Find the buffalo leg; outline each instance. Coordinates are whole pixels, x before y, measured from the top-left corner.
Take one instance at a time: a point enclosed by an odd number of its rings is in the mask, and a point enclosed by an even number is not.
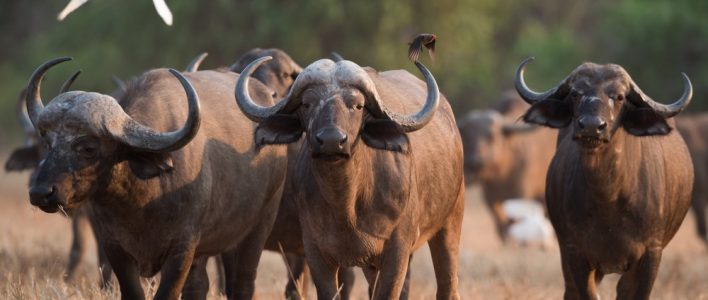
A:
[[[648,250],[639,261],[638,265],[632,268],[621,277],[617,287],[617,299],[649,299],[650,294],[656,277],[658,272],[659,265],[661,260],[662,252],[662,248],[653,248]]]
[[[88,231],[89,225],[88,218],[85,212],[78,210],[76,214],[71,218],[72,232],[72,242],[69,257],[66,274],[64,278],[66,282],[71,282],[75,280],[77,269],[79,264],[84,256],[88,240],[87,237],[90,233]]]
[[[306,263],[304,257],[293,254],[285,254],[285,258],[287,266],[290,270],[288,278],[289,277],[285,292],[285,298],[293,300],[305,299],[307,294],[308,276],[309,271]]]
[[[118,281],[121,294],[121,299],[128,300],[137,299],[135,300],[145,299],[144,294],[140,282],[139,273],[134,259],[119,246],[115,245],[104,245],[105,254],[108,260],[113,267],[113,271]]]
[[[456,205],[449,216],[446,223],[428,242],[437,282],[437,290],[436,295],[437,299],[459,299],[458,288],[458,269],[459,243],[461,232],[462,222],[464,211],[464,187],[462,187],[456,201]]]
[[[349,267],[341,267],[338,271],[338,280],[340,287],[340,296],[342,300],[346,300],[350,299],[351,293],[353,288],[355,277],[354,273],[353,268]]]
[[[564,275],[566,283],[565,285],[566,289],[564,295],[564,299],[599,299],[596,289],[595,278],[595,270],[591,268],[591,267],[584,257],[578,254],[575,248],[571,246],[561,246],[561,263],[564,264]]]
[[[235,274],[229,278],[230,281],[226,284],[231,286],[232,295],[227,295],[231,299],[252,299],[255,292],[255,283],[258,265],[263,249],[266,240],[271,228],[270,226],[260,226],[246,237],[239,245],[234,255],[235,263],[236,268],[232,272]]]
[[[388,241],[381,255],[380,275],[378,277],[378,282],[374,290],[372,299],[386,299],[393,300],[399,298],[404,284],[407,269],[411,250],[407,244],[395,233]]]
[[[97,245],[97,250],[99,269],[101,278],[100,279],[100,287],[103,289],[107,289],[110,285],[111,280],[111,276],[113,272],[110,264],[103,248],[101,244],[96,239]]]
[[[412,258],[412,254],[409,258],[408,267],[407,269],[403,287],[399,298],[401,300],[406,300],[409,298],[410,286],[410,271],[411,273],[410,265]]]
[[[197,243],[194,241],[190,241],[181,249],[176,249],[170,257],[168,257],[163,266],[161,272],[161,281],[154,299],[167,300],[177,300],[186,281],[194,259],[194,253]]]
[[[695,192],[694,193],[691,203],[696,222],[696,226],[697,232],[701,240],[708,246],[708,232],[706,216],[706,206],[708,203],[706,203],[706,199],[702,197],[702,194],[699,194]],[[697,187],[693,189],[698,189]]]
[[[327,260],[316,246],[309,243],[307,238],[304,238],[305,254],[306,254],[307,262],[310,268],[312,278],[316,288],[318,299],[342,299],[338,292],[337,274],[338,266],[334,265],[331,260]]]
[[[186,300],[204,300],[207,296],[209,288],[209,281],[206,269],[206,265],[208,257],[201,257],[194,260],[182,292],[182,298]]]
[[[507,229],[510,224],[510,222],[502,208],[502,200],[496,199],[489,197],[485,197],[485,203],[491,214],[494,222],[496,231],[498,236],[502,242],[507,242]]]

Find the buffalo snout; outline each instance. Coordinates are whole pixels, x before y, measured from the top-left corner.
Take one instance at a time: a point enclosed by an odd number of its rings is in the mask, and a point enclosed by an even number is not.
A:
[[[56,188],[53,186],[32,186],[29,191],[30,201],[31,204],[38,207],[42,210],[49,213],[53,213],[57,211],[59,207],[59,203],[56,196]]]
[[[317,131],[315,135],[316,144],[314,153],[319,156],[345,157],[349,157],[349,145],[347,144],[348,138],[347,134],[342,130],[336,127],[326,127]]]

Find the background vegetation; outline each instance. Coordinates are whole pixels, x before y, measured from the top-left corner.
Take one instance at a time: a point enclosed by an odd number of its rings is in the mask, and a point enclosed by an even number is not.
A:
[[[368,65],[380,70],[404,68],[414,71],[414,67],[406,60],[407,42],[418,32],[433,32],[439,36],[437,59],[431,68],[458,115],[469,109],[483,107],[496,100],[502,90],[511,87],[514,71],[520,61],[530,54],[537,57],[528,72],[530,85],[541,91],[556,83],[583,61],[612,62],[623,65],[646,92],[659,101],[668,102],[681,93],[680,71],[687,72],[694,82],[696,96],[691,110],[708,109],[708,104],[700,98],[707,90],[708,68],[708,0],[608,0],[586,1],[548,0],[527,1],[519,0],[371,0],[349,1],[309,0],[212,0],[208,1],[176,0],[167,1],[174,15],[174,26],[165,26],[148,0],[92,0],[61,22],[56,21],[56,15],[68,1],[0,0],[0,129],[0,143],[15,142],[19,137],[14,112],[17,95],[34,69],[45,60],[64,55],[72,56],[76,60],[60,67],[47,78],[44,91],[45,100],[50,100],[66,76],[77,68],[85,72],[75,85],[77,89],[107,92],[115,89],[110,80],[111,75],[128,78],[150,68],[167,66],[181,68],[199,52],[210,52],[203,67],[210,68],[230,64],[252,47],[277,47],[289,52],[303,67],[333,50],[362,65]]]

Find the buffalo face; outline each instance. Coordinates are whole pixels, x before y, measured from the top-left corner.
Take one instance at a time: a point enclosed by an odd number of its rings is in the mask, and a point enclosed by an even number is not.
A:
[[[306,68],[297,78],[287,97],[272,107],[262,107],[252,101],[247,88],[250,76],[258,66],[272,58],[266,57],[255,60],[245,68],[238,80],[236,90],[237,103],[247,117],[259,124],[256,133],[256,145],[290,143],[298,140],[302,133],[306,133],[308,145],[313,158],[322,161],[343,161],[352,156],[357,144],[361,141],[373,148],[408,153],[409,143],[407,133],[422,128],[431,120],[439,102],[439,92],[434,79],[428,70],[421,64],[416,62],[427,81],[428,93],[425,104],[421,110],[411,115],[400,115],[387,109],[378,93],[374,81],[367,71],[354,63],[346,60],[335,62],[328,59],[318,60]]]
[[[277,99],[284,98],[287,94],[289,89],[293,84],[298,75],[302,72],[302,68],[286,53],[282,50],[273,48],[267,49],[255,48],[242,55],[237,62],[230,66],[230,70],[237,73],[242,73],[247,65],[257,59],[262,57],[269,56],[273,57],[273,60],[269,61],[253,72],[252,76],[260,81],[273,90],[273,97]]]
[[[69,58],[60,58],[46,62],[35,71],[30,80],[26,97],[26,104],[29,118],[37,131],[47,152],[40,163],[31,181],[30,188],[30,202],[44,211],[52,213],[64,207],[71,208],[93,195],[99,187],[105,189],[119,170],[115,167],[119,162],[128,161],[126,165],[136,177],[146,179],[157,176],[170,169],[171,163],[170,152],[183,147],[196,135],[200,123],[198,97],[191,85],[178,71],[169,70],[179,80],[186,92],[189,105],[189,113],[185,126],[177,131],[160,133],[142,125],[127,115],[113,97],[96,93],[76,91],[62,93],[54,98],[45,108],[39,94],[39,87],[46,71],[54,65],[69,60]]]
[[[595,150],[610,142],[614,133],[620,128],[634,136],[663,135],[668,134],[672,129],[665,120],[683,111],[690,101],[692,94],[692,87],[688,77],[684,75],[684,93],[675,103],[668,105],[657,103],[642,92],[626,71],[621,66],[613,64],[601,65],[590,63],[583,64],[577,68],[557,86],[543,93],[537,93],[530,90],[524,82],[523,75],[526,64],[532,59],[528,59],[522,63],[517,72],[516,87],[522,98],[532,105],[523,117],[526,122],[548,126],[554,128],[568,128],[573,139],[584,149]]]

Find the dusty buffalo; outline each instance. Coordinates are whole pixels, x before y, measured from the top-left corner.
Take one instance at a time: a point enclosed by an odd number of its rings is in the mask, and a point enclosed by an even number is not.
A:
[[[465,178],[468,183],[477,182],[481,184],[484,200],[493,217],[498,235],[502,240],[506,240],[507,230],[512,222],[506,215],[502,207],[503,200],[515,198],[530,199],[543,203],[545,196],[545,176],[555,148],[556,134],[548,129],[517,122],[522,113],[517,108],[521,106],[524,110],[529,107],[518,96],[512,97],[505,95],[497,105],[505,114],[500,113],[496,110],[474,111],[467,114],[458,123],[464,149]],[[523,107],[517,103],[522,101]]]
[[[691,203],[696,221],[696,226],[697,232],[701,240],[708,246],[707,210],[708,206],[708,186],[705,185],[708,183],[708,113],[699,113],[697,114],[683,115],[676,118],[676,127],[686,142],[691,156],[694,168],[694,182],[692,199]]]
[[[520,65],[516,75],[516,88],[522,98],[532,105],[523,118],[527,122],[560,129],[557,149],[548,171],[546,196],[548,212],[559,241],[564,279],[566,299],[597,299],[596,285],[606,273],[622,273],[617,288],[617,299],[648,299],[657,274],[663,250],[677,231],[689,208],[693,176],[693,169],[687,148],[679,133],[673,130],[674,122],[671,118],[684,110],[692,98],[692,87],[688,78],[684,73],[684,93],[675,103],[668,105],[657,103],[643,92],[620,65],[585,63],[579,66],[557,86],[543,93],[532,92],[525,84],[523,75],[528,59]]]
[[[114,269],[124,299],[144,299],[138,276],[152,276],[161,271],[161,281],[155,299],[177,299],[184,287],[184,298],[205,298],[208,286],[204,264],[207,257],[235,248],[239,250],[237,280],[231,283],[235,293],[230,297],[251,299],[253,293],[256,268],[262,248],[274,220],[285,174],[285,147],[255,150],[253,144],[255,125],[233,106],[231,94],[238,76],[232,73],[203,71],[181,75],[178,71],[161,69],[149,71],[131,81],[120,104],[112,97],[97,93],[74,91],[60,94],[44,107],[39,96],[39,84],[49,67],[69,59],[61,58],[46,62],[36,70],[28,84],[27,107],[31,121],[49,147],[49,153],[39,167],[30,187],[30,202],[46,212],[55,212],[61,208],[72,209],[90,200],[89,212],[95,223],[97,237]],[[270,91],[261,84],[254,84],[252,90],[261,105],[273,105]],[[200,108],[200,97],[205,106]]]
[[[37,134],[27,113],[25,101],[26,89],[23,89],[19,98],[17,108],[17,116],[24,133],[24,146],[14,150],[6,162],[5,167],[5,171],[13,171],[32,170],[34,175],[35,169],[41,160],[46,156],[47,152]],[[64,279],[68,282],[73,282],[76,278],[76,271],[85,254],[88,243],[91,238],[90,228],[91,224],[85,208],[73,211],[71,216],[72,240],[66,271]],[[105,289],[110,281],[112,272],[109,264],[99,245],[98,246],[98,263],[101,274],[100,286]],[[60,93],[66,92],[70,87],[73,81],[80,72],[76,72],[70,79],[65,82],[60,91]]]
[[[239,106],[249,118],[259,123],[255,136],[257,146],[297,142],[305,132],[305,141],[288,171],[286,190],[293,191],[302,230],[305,251],[319,299],[331,299],[337,295],[338,285],[336,277],[338,268],[352,266],[362,267],[371,288],[378,287],[372,292],[374,299],[397,299],[402,292],[410,254],[428,240],[438,283],[438,299],[458,298],[457,256],[464,201],[464,188],[462,164],[462,147],[453,114],[447,101],[440,95],[434,78],[422,64],[415,62],[427,81],[421,81],[404,70],[378,72],[370,68],[362,68],[350,61],[333,62],[327,58],[314,62],[299,75],[287,97],[275,106],[265,107],[254,102],[248,91],[249,75],[269,58],[260,58],[247,66],[237,84],[236,98]]]

